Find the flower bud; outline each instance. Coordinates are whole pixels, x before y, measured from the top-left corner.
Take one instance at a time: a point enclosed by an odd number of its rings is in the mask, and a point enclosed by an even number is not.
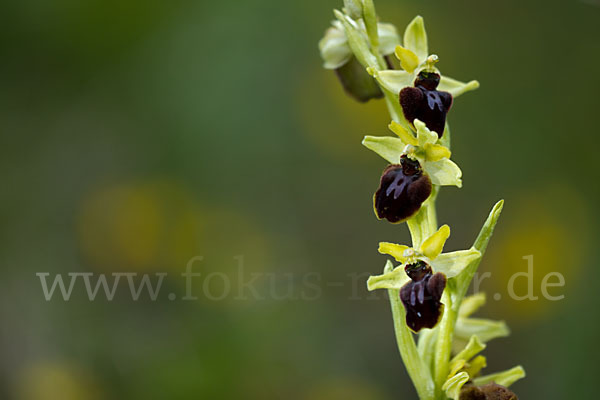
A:
[[[478,387],[470,384],[463,387],[461,391],[459,399],[462,400],[518,400],[517,395],[505,387],[494,383],[490,383],[486,385]]]
[[[432,189],[432,184],[428,175],[424,173],[418,161],[410,159],[406,156],[402,156],[400,160],[400,164],[391,164],[384,170],[380,181],[380,185],[374,196],[374,207],[376,215],[380,219],[386,219],[392,223],[399,223],[404,221],[414,215],[420,208],[423,202],[430,196]]]
[[[369,75],[363,66],[358,61],[354,56],[348,62],[335,70],[336,74],[346,93],[358,101],[365,102],[371,99],[382,98],[383,94],[375,79]]]
[[[351,18],[355,20],[359,20],[363,15],[363,8],[361,0],[344,0],[343,2],[345,11]]]
[[[414,83],[414,87],[406,87],[400,91],[400,103],[405,117],[411,123],[416,119],[423,121],[430,130],[436,132],[441,139],[443,134],[446,120],[446,116],[452,105],[452,96],[450,93],[436,90],[440,80],[440,75],[433,72],[421,71],[418,75]]]
[[[436,326],[443,312],[444,305],[440,301],[444,289],[446,285],[446,276],[442,273],[432,274],[432,270],[430,266],[422,260],[406,266],[405,271],[412,280],[402,287],[400,293],[400,297],[406,311],[406,322],[408,327],[415,332],[417,332],[424,328],[432,328]]]

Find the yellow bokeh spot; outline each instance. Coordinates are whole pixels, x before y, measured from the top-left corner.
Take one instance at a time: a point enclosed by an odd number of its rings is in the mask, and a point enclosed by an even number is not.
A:
[[[222,293],[230,293],[229,299],[236,296],[238,282],[248,280],[254,274],[270,269],[270,242],[260,225],[249,213],[230,207],[216,206],[200,202],[181,186],[174,182],[160,180],[124,183],[98,187],[83,199],[78,221],[78,229],[81,251],[86,264],[102,272],[166,272],[182,285],[187,281],[179,277],[189,263],[194,272],[201,273],[203,278],[194,280],[196,297],[205,298],[199,295],[205,291],[218,298]]]
[[[191,257],[197,254],[198,247],[201,242],[202,224],[199,208],[191,196],[176,184],[166,181],[153,181],[151,182],[137,182],[97,188],[84,198],[79,216],[78,228],[82,252],[87,260],[95,267],[107,270],[137,270],[162,269],[174,266],[181,267]]]
[[[64,364],[56,363],[41,363],[30,366],[24,369],[21,373],[14,391],[16,400],[99,400],[107,398],[102,393],[100,387],[90,377],[85,374],[78,368],[76,369]]]
[[[299,124],[310,141],[329,156],[334,156],[344,160],[351,159],[366,159],[372,155],[361,144],[363,137],[368,134],[375,135],[388,135],[387,127],[390,119],[385,102],[381,100],[372,100],[366,103],[360,103],[349,97],[344,91],[334,72],[329,70],[312,69],[296,88],[296,110],[300,119]]]
[[[550,299],[559,296],[568,296],[584,273],[585,253],[587,249],[586,237],[590,228],[586,222],[585,213],[587,206],[576,194],[572,188],[558,187],[532,194],[523,195],[520,199],[508,200],[496,234],[492,239],[489,249],[480,268],[479,273],[491,272],[491,277],[483,280],[482,287],[488,294],[488,303],[491,309],[496,309],[493,314],[506,315],[510,322],[521,320],[530,321],[556,312],[561,305],[561,300],[555,301]],[[554,273],[559,273],[564,277],[565,287],[552,287],[546,284],[546,294],[542,289],[545,277]],[[559,278],[553,276],[547,279],[550,284],[559,283]],[[551,199],[561,200],[554,204]],[[569,204],[569,208],[565,210],[565,204]]]
[[[358,379],[338,379],[317,386],[309,390],[308,394],[306,395],[305,400],[382,400],[390,397],[384,395],[383,392],[373,385]]]

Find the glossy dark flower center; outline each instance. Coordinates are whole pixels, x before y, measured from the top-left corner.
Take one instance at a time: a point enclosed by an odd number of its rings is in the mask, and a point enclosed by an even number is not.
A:
[[[414,215],[420,208],[422,203],[428,198],[431,193],[432,187],[430,179],[423,171],[418,161],[402,156],[399,164],[393,164],[388,166],[384,171],[381,178],[379,187],[374,196],[374,206],[376,214],[380,219],[386,219],[393,223],[397,223],[402,222]]]
[[[438,137],[442,137],[445,125],[446,116],[452,105],[452,97],[450,93],[436,90],[440,82],[440,75],[436,73],[431,72],[421,71],[414,82],[414,87],[408,87],[401,90],[400,95],[400,102],[406,119],[412,123],[416,118],[425,123],[428,128],[438,134]]]
[[[405,271],[412,280],[402,287],[400,293],[401,300],[406,310],[406,322],[409,328],[415,332],[417,332],[424,328],[433,328],[438,322],[443,312],[444,305],[440,301],[444,289],[446,285],[446,278],[444,274],[440,273],[433,274],[430,266],[422,260],[405,266]]]

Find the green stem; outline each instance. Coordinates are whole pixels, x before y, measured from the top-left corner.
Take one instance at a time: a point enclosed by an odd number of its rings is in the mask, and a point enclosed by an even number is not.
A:
[[[434,364],[434,376],[436,387],[436,393],[440,396],[439,398],[444,399],[445,397],[441,389],[448,377],[449,371],[449,363],[451,356],[453,336],[454,329],[457,317],[457,313],[453,308],[451,296],[449,292],[450,287],[443,293],[444,313],[439,326],[438,339],[436,346]]]
[[[421,245],[423,241],[436,232],[438,228],[437,223],[436,202],[438,190],[438,186],[434,186],[431,194],[427,201],[424,202],[418,213],[407,221],[408,228],[411,234],[413,248],[418,249]]]
[[[417,350],[412,333],[408,328],[405,321],[405,311],[400,299],[399,289],[388,289],[388,295],[390,300],[397,343],[400,354],[409,375],[417,391],[418,395],[421,400],[435,400],[435,386],[429,369],[420,356]]]

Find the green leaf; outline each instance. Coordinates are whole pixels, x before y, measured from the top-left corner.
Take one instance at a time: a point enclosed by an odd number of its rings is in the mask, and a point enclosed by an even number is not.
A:
[[[503,208],[504,201],[500,199],[495,205],[490,213],[474,243],[473,247],[481,252],[481,258],[473,261],[456,279],[456,291],[454,295],[455,298],[454,307],[459,307],[464,296],[484,254],[495,227]]]
[[[481,252],[484,253],[486,249],[490,239],[494,231],[495,226],[499,218],[503,208],[504,200],[500,200],[500,201],[496,203],[489,215],[476,240],[475,241],[473,246]]]

